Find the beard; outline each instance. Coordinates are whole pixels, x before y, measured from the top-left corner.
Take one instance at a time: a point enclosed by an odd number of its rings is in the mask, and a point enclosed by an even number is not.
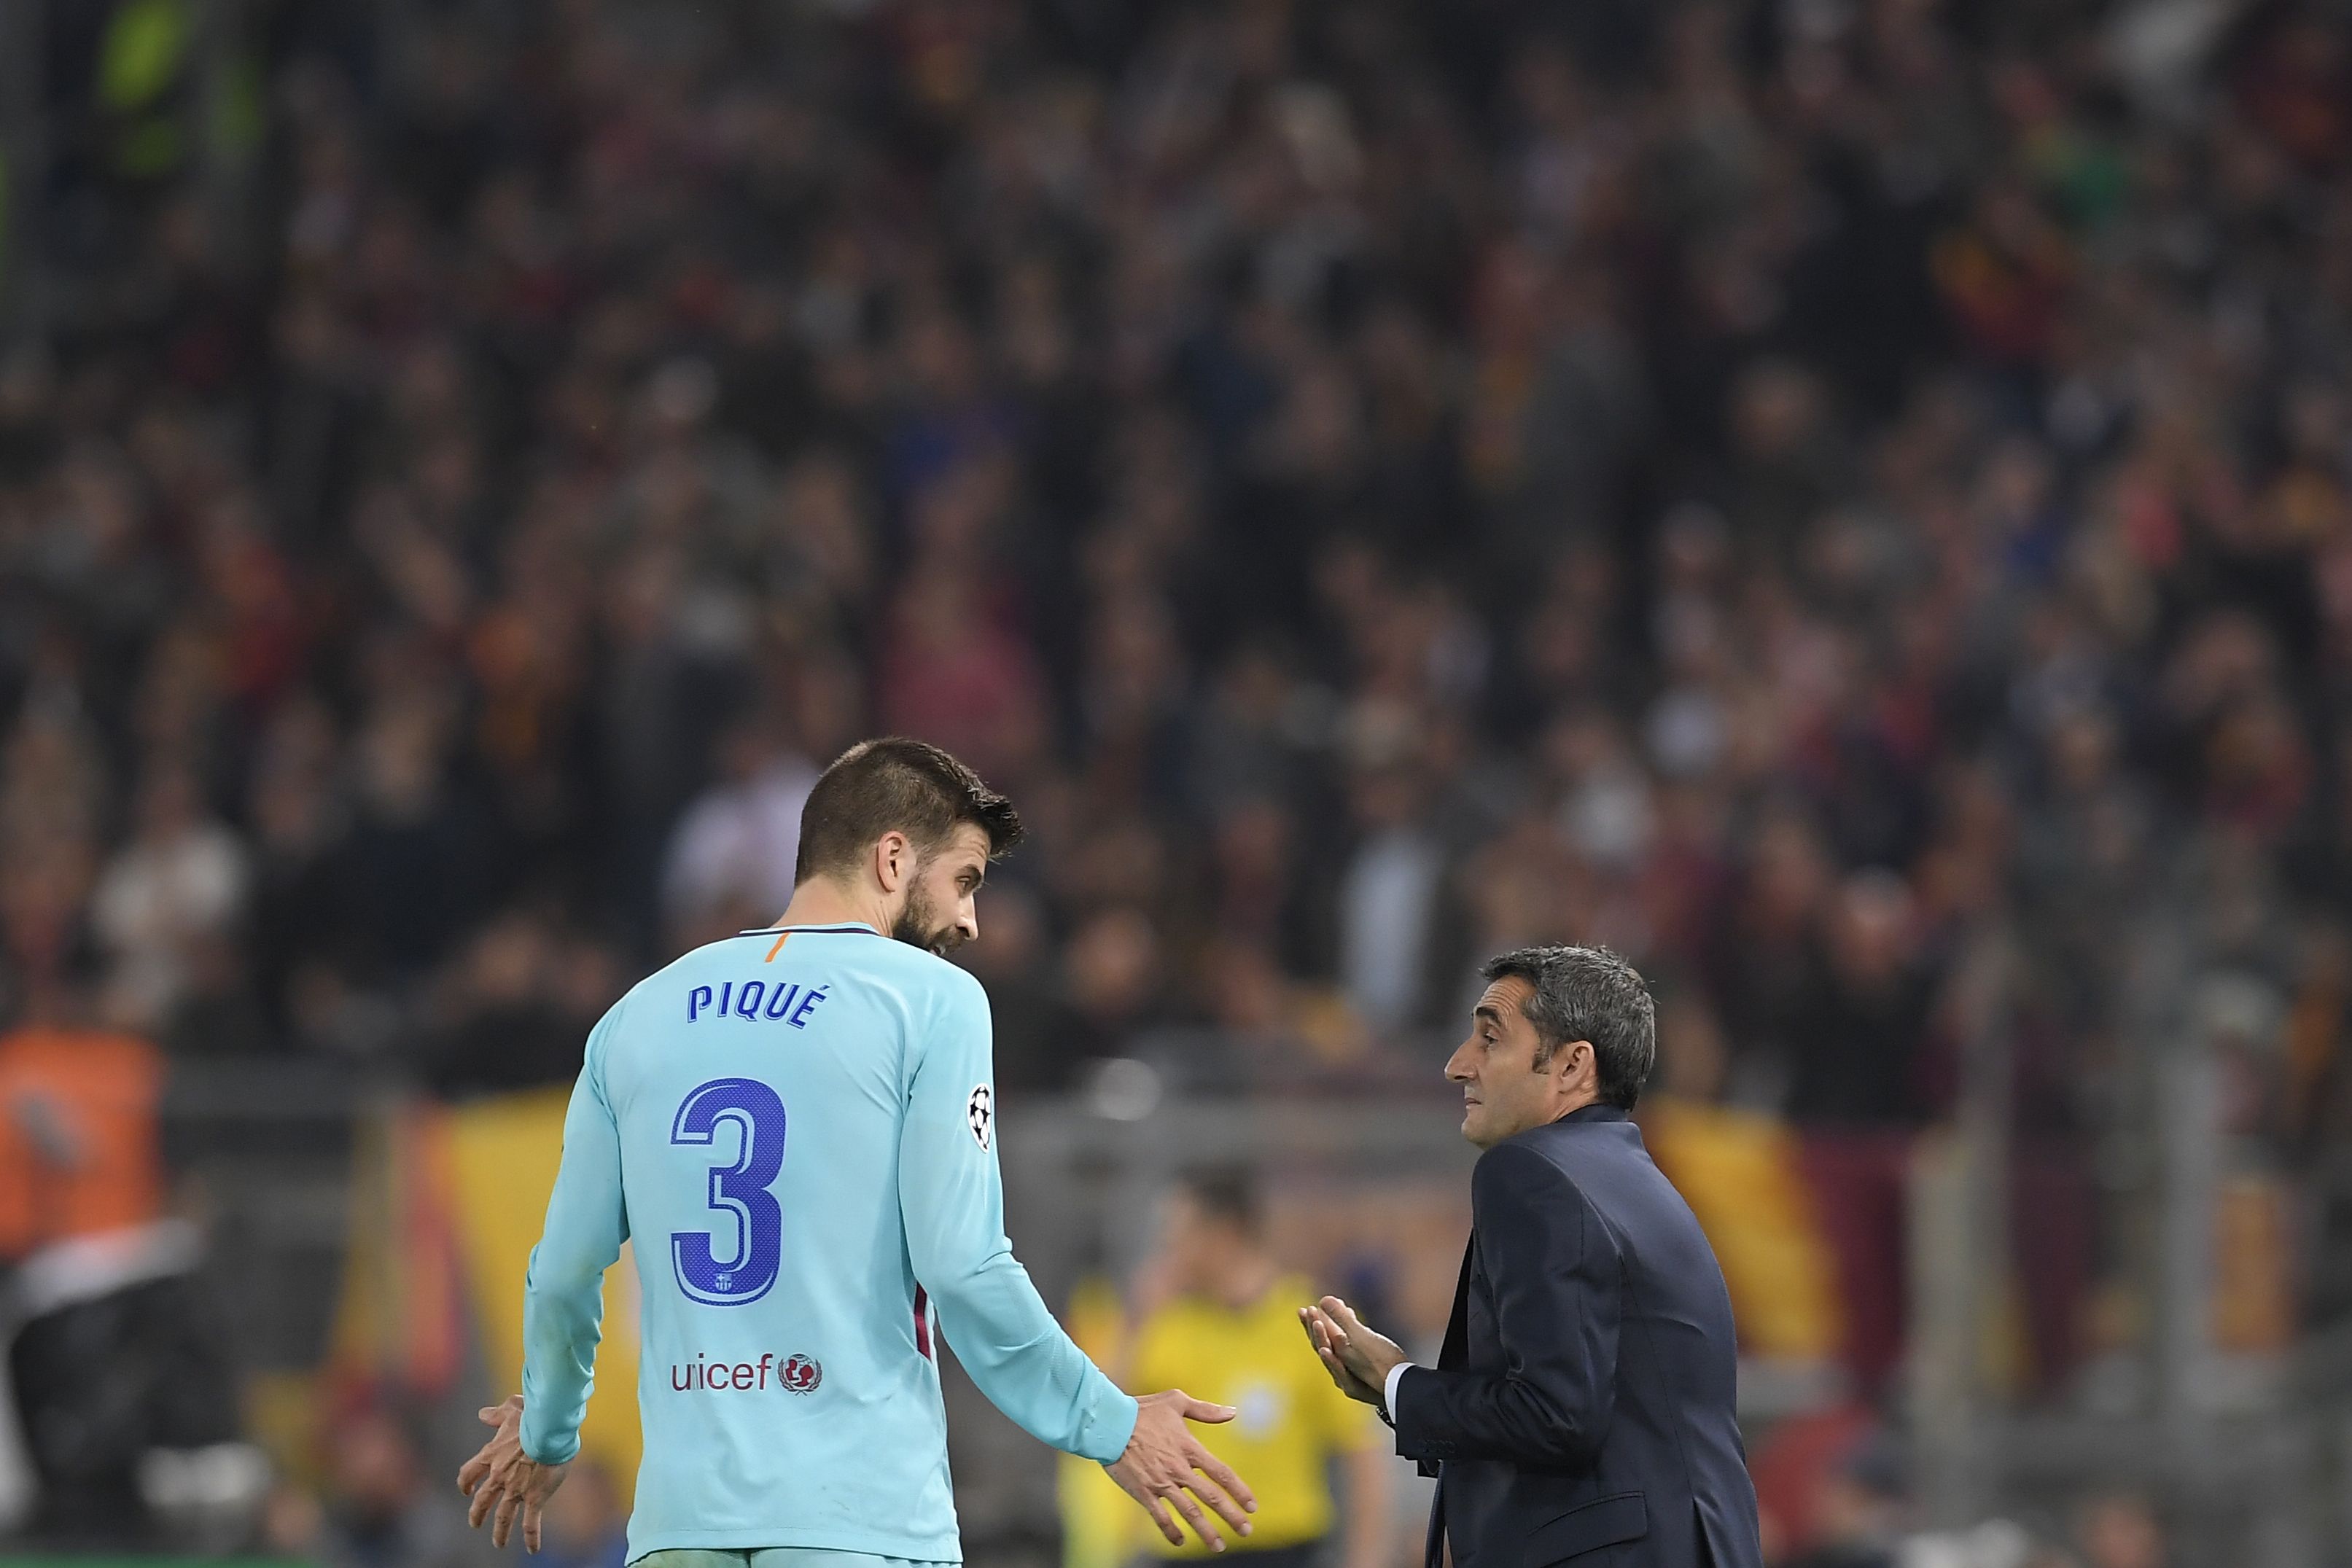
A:
[[[890,930],[891,937],[944,957],[961,945],[963,937],[953,922],[941,923],[920,882],[919,873],[909,890],[908,901]]]

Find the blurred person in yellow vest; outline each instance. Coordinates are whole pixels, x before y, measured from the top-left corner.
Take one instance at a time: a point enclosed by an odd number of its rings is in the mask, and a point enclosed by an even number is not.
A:
[[[1284,1274],[1266,1243],[1261,1195],[1247,1171],[1220,1168],[1189,1175],[1169,1203],[1163,1248],[1136,1291],[1136,1315],[1123,1367],[1126,1387],[1157,1387],[1171,1377],[1200,1397],[1229,1404],[1239,1412],[1234,1422],[1202,1435],[1218,1456],[1249,1474],[1260,1502],[1252,1536],[1228,1544],[1257,1568],[1387,1568],[1392,1541],[1390,1458],[1373,1413],[1341,1396],[1316,1361],[1298,1355],[1295,1301],[1313,1297],[1307,1281]],[[1196,1542],[1181,1550],[1139,1533],[1139,1550],[1159,1557],[1207,1555]],[[1334,1466],[1344,1470],[1345,1529],[1330,1482]]]

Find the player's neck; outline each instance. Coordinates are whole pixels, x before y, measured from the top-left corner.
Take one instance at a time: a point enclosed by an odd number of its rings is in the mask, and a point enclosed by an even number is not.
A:
[[[845,887],[833,878],[820,875],[796,885],[787,908],[775,923],[780,926],[808,926],[862,924],[887,934],[892,922],[878,890],[867,891]]]

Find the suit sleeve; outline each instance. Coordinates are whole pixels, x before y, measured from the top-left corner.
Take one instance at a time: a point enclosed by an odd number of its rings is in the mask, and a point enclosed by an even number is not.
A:
[[[566,1114],[561,1166],[549,1202],[541,1238],[530,1255],[525,1289],[522,1444],[525,1454],[542,1463],[559,1463],[571,1459],[579,1448],[579,1428],[593,1385],[593,1359],[601,1336],[603,1280],[629,1234],[623,1192],[618,1129],[604,1086],[604,1043],[625,1004],[615,1004],[592,1032]]]
[[[1534,1150],[1505,1144],[1482,1157],[1473,1177],[1474,1223],[1483,1268],[1493,1291],[1505,1365],[1498,1371],[1412,1369],[1400,1381],[1392,1416],[1400,1456],[1419,1460],[1492,1458],[1578,1469],[1591,1466],[1612,1417],[1621,1306],[1622,1257],[1598,1216],[1563,1172]]]
[[[958,972],[914,1064],[898,1161],[899,1204],[915,1275],[937,1306],[944,1336],[978,1387],[1006,1416],[1051,1447],[1107,1463],[1120,1457],[1133,1430],[1138,1406],[1074,1343],[1047,1309],[1003,1234],[1002,1182],[994,1142],[990,1014],[981,985]]]

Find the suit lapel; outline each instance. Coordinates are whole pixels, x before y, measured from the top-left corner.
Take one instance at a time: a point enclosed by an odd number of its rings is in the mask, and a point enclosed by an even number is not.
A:
[[[1476,1255],[1476,1237],[1475,1228],[1465,1245],[1455,1292],[1438,1361],[1439,1371],[1454,1371],[1466,1366],[1468,1357],[1467,1333],[1468,1299]],[[1430,1521],[1426,1535],[1424,1568],[1451,1568],[1446,1528],[1445,1483],[1443,1466],[1424,1461],[1420,1468],[1424,1476],[1436,1476],[1439,1483],[1433,1497]]]
[[[1467,1364],[1467,1320],[1468,1296],[1476,1250],[1475,1229],[1465,1246],[1449,1319],[1442,1344],[1438,1370],[1458,1370]]]

